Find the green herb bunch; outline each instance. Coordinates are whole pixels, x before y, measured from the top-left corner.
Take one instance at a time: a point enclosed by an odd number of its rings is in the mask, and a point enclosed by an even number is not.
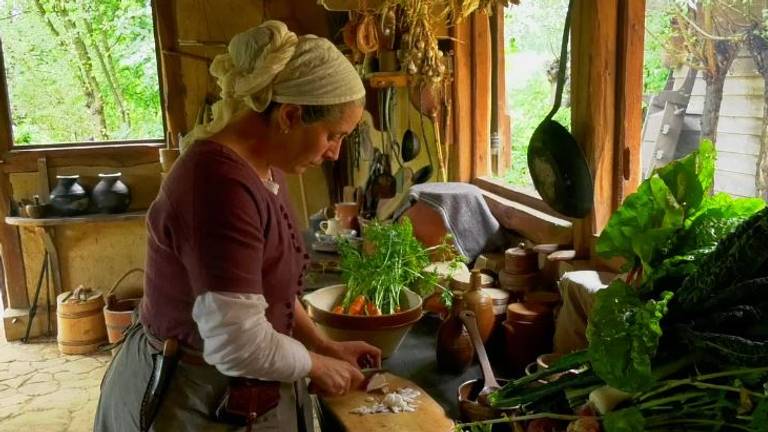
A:
[[[375,220],[366,226],[362,250],[358,250],[352,243],[344,241],[339,244],[339,251],[341,258],[340,266],[347,289],[341,305],[347,310],[353,301],[361,295],[374,304],[382,314],[391,314],[399,311],[402,289],[408,288],[423,296],[432,293],[437,286],[437,274],[424,270],[431,262],[430,255],[435,253],[454,257],[452,261],[457,264],[464,258],[454,253],[450,237],[446,236],[441,244],[427,249],[413,236],[413,228],[407,217],[398,223],[382,223]]]

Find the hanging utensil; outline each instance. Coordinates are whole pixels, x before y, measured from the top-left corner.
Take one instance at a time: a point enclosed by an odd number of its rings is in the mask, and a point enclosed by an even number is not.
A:
[[[552,119],[560,107],[565,80],[571,13],[573,0],[570,0],[564,26],[555,99],[553,108],[534,132],[529,144],[527,156],[529,170],[535,187],[545,202],[561,214],[575,218],[582,218],[588,215],[593,205],[593,181],[583,151],[569,131],[560,124]]]
[[[391,162],[386,149],[389,147],[387,134],[382,129],[381,134],[382,153],[378,154],[377,165],[380,170],[378,174],[374,179],[374,188],[375,194],[378,199],[382,199],[393,198],[396,194],[396,180],[391,173]],[[384,108],[381,91],[378,94],[379,109],[381,124],[385,126],[384,117],[385,106]]]
[[[479,360],[483,377],[484,385],[477,397],[477,402],[486,406],[490,406],[488,400],[488,396],[495,391],[501,388],[494,375],[484,346],[481,338],[474,310],[462,310],[459,315],[468,331],[471,341]]]
[[[425,166],[416,171],[413,176],[413,184],[419,184],[427,182],[432,176],[433,172],[434,172],[432,158],[429,143],[425,143],[425,147],[427,151],[428,161],[428,165]],[[423,116],[420,111],[419,115],[420,125],[423,139],[426,135],[424,127]]]

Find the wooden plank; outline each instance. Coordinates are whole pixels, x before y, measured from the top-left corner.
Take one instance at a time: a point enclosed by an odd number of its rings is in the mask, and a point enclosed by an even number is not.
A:
[[[469,20],[465,20],[452,28],[452,34],[455,40],[454,47],[454,71],[453,90],[454,116],[457,120],[453,122],[454,139],[452,149],[455,155],[451,160],[455,162],[456,181],[467,182],[472,179],[472,131],[473,127],[472,120],[472,85],[471,78],[472,74],[471,51],[470,45],[471,39],[471,29]]]
[[[645,0],[620,0],[618,5],[617,40],[617,59],[616,102],[617,110],[615,126],[616,128],[614,178],[612,211],[616,209],[627,195],[635,191],[642,178],[641,165],[642,104],[643,72],[643,57],[637,54],[644,51]]]
[[[504,35],[505,9],[502,3],[498,2],[492,18],[496,20],[496,40],[494,53],[497,57],[497,66],[496,77],[497,81],[496,102],[495,108],[497,115],[497,131],[500,137],[498,174],[500,175],[506,172],[512,166],[511,139],[510,131],[511,121],[511,117],[507,111],[506,100],[506,62],[504,53],[506,41]]]
[[[763,114],[763,99],[762,95],[758,96],[735,96],[725,95],[723,98],[720,113],[725,116],[762,118]],[[703,112],[704,96],[691,96],[687,112],[694,114],[700,114]]]
[[[42,202],[47,201],[50,194],[49,171],[48,173],[47,161],[45,157],[38,158],[38,194]]]
[[[93,214],[80,216],[70,217],[40,218],[14,217],[5,217],[5,223],[10,225],[39,227],[67,225],[90,223],[96,223],[117,222],[144,219],[146,215],[146,211],[131,212],[116,214]]]
[[[758,156],[720,151],[718,151],[716,163],[716,169],[719,170],[750,175],[755,176],[757,171],[758,161]]]
[[[0,227],[0,252],[4,273],[4,289],[1,298],[4,308],[29,308],[23,258],[18,230],[14,227],[3,223]],[[10,110],[10,103],[7,90],[7,84],[1,40],[0,42],[0,153],[6,153],[11,150],[13,141],[12,134],[12,124]],[[0,217],[4,218],[11,215],[11,209],[10,204],[13,199],[13,192],[8,173],[3,170],[0,174]]]
[[[724,83],[723,94],[731,96],[745,96],[762,95],[764,86],[762,78],[758,75],[753,76],[727,76]],[[697,79],[693,89],[692,94],[699,95],[705,95],[705,81],[702,79]]]
[[[715,175],[715,182],[714,187],[715,191],[722,191],[740,196],[751,197],[755,197],[757,193],[756,183],[754,175],[750,175],[737,173],[733,173],[720,170],[716,170]]]
[[[762,115],[760,118],[750,117],[737,117],[721,115],[718,124],[718,133],[750,134],[759,136],[762,132]]]
[[[490,173],[491,156],[490,151],[491,84],[491,38],[488,15],[476,12],[472,14],[472,33],[471,37],[472,45],[472,115],[473,119],[472,138],[473,155],[472,160],[472,177],[486,176]]]
[[[67,166],[101,166],[128,167],[155,163],[159,162],[159,156],[158,149],[162,147],[162,142],[157,143],[110,146],[78,147],[68,148],[34,149],[28,150],[16,149],[6,152],[3,157],[2,171],[7,174],[12,173],[37,171],[38,167],[37,162],[39,158],[46,157],[48,169]]]
[[[567,220],[552,216],[489,192],[483,191],[484,198],[491,212],[501,225],[508,229],[515,231],[525,238],[535,243],[571,244],[574,240],[573,224]]]
[[[618,0],[582,0],[574,2],[571,47],[571,71],[572,131],[576,140],[583,148],[595,180],[594,200],[596,204],[591,217],[576,223],[574,245],[578,256],[591,256],[589,251],[592,235],[601,231],[607,222],[612,211],[614,181],[616,108],[617,38]]]
[[[186,131],[186,122],[184,104],[186,97],[186,91],[181,72],[181,57],[162,54],[159,55],[162,84],[161,88],[163,99],[163,109],[167,132],[171,134],[174,144],[179,145],[175,141],[178,133]],[[154,13],[154,20],[156,40],[161,52],[166,51],[178,51],[178,45],[177,18],[185,15],[184,11],[178,11],[176,0],[152,0],[152,6]]]
[[[561,215],[554,210],[542,200],[539,194],[534,191],[530,192],[521,189],[515,188],[507,184],[502,180],[495,179],[488,177],[478,177],[471,180],[473,184],[486,191],[491,192],[509,200],[514,201],[554,217],[561,217]]]
[[[718,152],[740,153],[741,154],[758,156],[760,151],[760,135],[754,135],[732,134],[730,133],[718,132],[716,147]]]
[[[414,412],[390,413],[385,413],[362,415],[351,413],[353,409],[371,404],[369,399],[375,396],[381,399],[382,395],[380,392],[368,393],[362,390],[354,390],[343,396],[333,397],[321,397],[321,402],[328,413],[338,420],[343,431],[354,432],[360,431],[375,432],[406,431],[413,432],[448,432],[454,430],[454,423],[446,415],[444,409],[421,388],[409,380],[389,373],[383,374],[392,392],[407,387],[422,393],[418,398],[419,403]]]

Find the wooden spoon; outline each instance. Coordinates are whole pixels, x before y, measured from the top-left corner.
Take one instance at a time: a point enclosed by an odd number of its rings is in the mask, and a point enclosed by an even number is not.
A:
[[[488,397],[491,393],[501,388],[495,378],[479,332],[474,311],[465,310],[460,312],[459,316],[468,330],[469,335],[478,357],[483,375],[484,385],[477,397],[477,402],[483,405],[489,406]]]

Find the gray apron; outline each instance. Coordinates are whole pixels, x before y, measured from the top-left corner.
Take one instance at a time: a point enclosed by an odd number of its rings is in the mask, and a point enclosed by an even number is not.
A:
[[[102,381],[100,397],[94,423],[94,432],[115,432],[138,431],[141,401],[153,368],[152,355],[158,352],[148,344],[142,325],[138,324],[131,327],[125,335],[125,339],[108,368]],[[209,365],[197,366],[179,362],[161,403],[156,417],[150,430],[158,432],[175,431],[194,431],[227,432],[244,431],[245,428],[219,423],[213,420],[211,415],[218,404],[227,386],[228,378]],[[280,390],[280,405],[257,419],[252,430],[262,432],[298,432],[297,417],[312,405],[308,398],[301,398],[306,402],[298,406],[294,384],[284,383]],[[306,395],[301,388],[299,394]]]

